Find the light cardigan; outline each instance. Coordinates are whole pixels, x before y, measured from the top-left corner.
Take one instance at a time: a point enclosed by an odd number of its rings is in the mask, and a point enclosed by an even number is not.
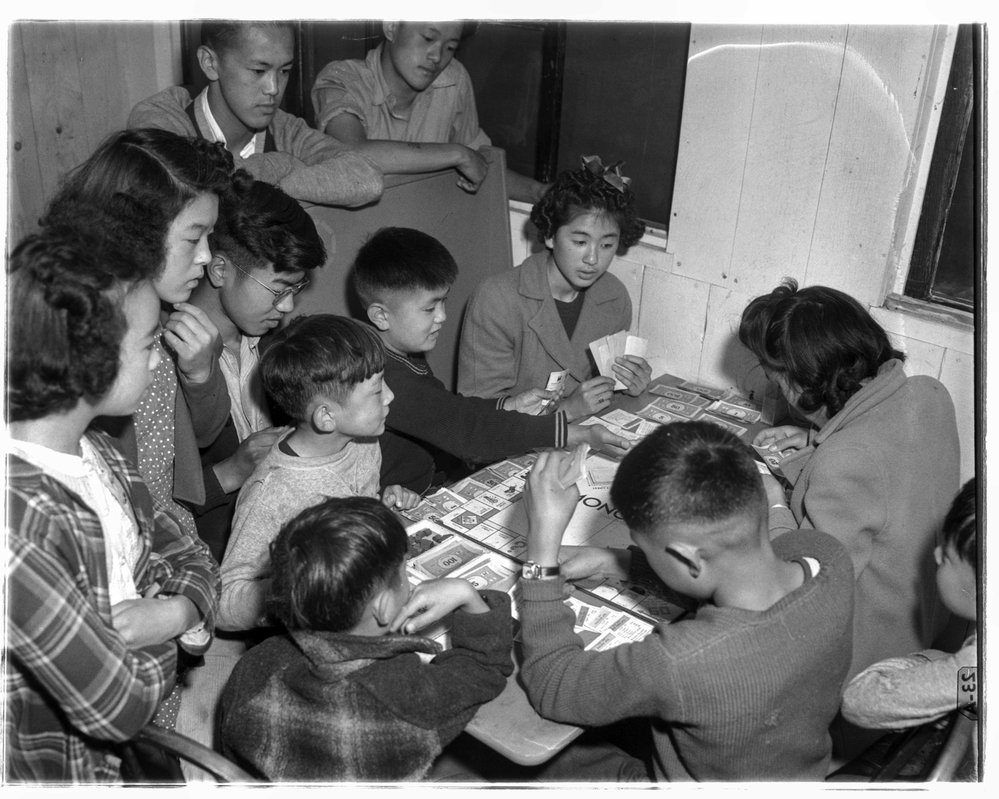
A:
[[[340,141],[310,128],[303,119],[278,109],[268,129],[275,150],[254,154],[245,159],[234,156],[235,165],[249,171],[256,179],[277,185],[292,197],[302,201],[349,207],[363,205],[378,199],[383,191],[383,174],[375,165]],[[193,99],[187,88],[174,85],[140,102],[131,111],[128,121],[128,128],[150,127],[167,130],[182,136],[215,140],[206,120],[195,105],[193,120],[187,110]]]
[[[545,389],[550,372],[569,369],[564,396],[570,396],[580,384],[597,375],[587,347],[592,340],[630,328],[633,307],[626,289],[619,279],[607,272],[585,291],[581,312],[571,339],[567,336],[548,283],[547,268],[548,250],[530,256],[519,268],[490,276],[481,283],[467,306],[460,339],[458,389],[460,394],[487,398],[518,394],[532,388]]]
[[[959,487],[959,445],[954,408],[946,387],[928,376],[905,377],[901,361],[891,360],[811,437],[812,445],[786,459],[780,466],[793,486],[789,509],[770,514],[771,537],[789,529],[819,528],[843,542],[853,561],[856,583],[853,660],[850,671],[851,677],[874,662],[928,648],[948,617],[938,598],[933,557],[936,536]]]

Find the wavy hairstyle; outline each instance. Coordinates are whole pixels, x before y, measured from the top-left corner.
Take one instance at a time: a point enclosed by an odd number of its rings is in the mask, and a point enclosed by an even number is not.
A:
[[[102,247],[97,232],[89,239],[83,231],[47,230],[26,237],[13,251],[8,268],[8,283],[7,418],[9,422],[25,421],[72,409],[80,399],[95,401],[105,395],[114,383],[120,365],[120,346],[128,326],[122,309],[122,298],[129,285],[116,278],[115,273],[128,273],[130,268],[119,251]]]
[[[338,632],[350,630],[360,621],[368,601],[378,589],[398,579],[398,570],[407,553],[407,534],[395,514],[376,499],[365,497],[330,498],[302,511],[284,525],[270,546],[272,580],[265,606],[269,615],[290,630],[299,629]]]
[[[768,294],[753,299],[742,313],[738,338],[757,358],[765,370],[781,374],[801,392],[797,405],[808,414],[824,407],[830,418],[838,413],[853,394],[860,389],[864,381],[876,376],[881,366],[892,359],[904,360],[905,355],[893,347],[887,334],[858,302],[847,294],[829,287],[813,286],[799,290],[796,280],[788,279]]]
[[[532,208],[530,219],[537,229],[541,242],[554,237],[557,230],[581,214],[589,212],[603,212],[610,216],[618,225],[620,236],[617,254],[621,255],[640,240],[645,230],[645,223],[639,219],[635,207],[635,194],[628,185],[621,191],[599,175],[582,166],[582,168],[561,172],[546,193]]]
[[[222,144],[187,138],[164,130],[152,129],[131,129],[110,134],[89,158],[67,175],[41,221],[43,227],[71,227],[77,219],[78,227],[89,226],[94,215],[101,215],[110,232],[134,263],[136,277],[154,278],[164,269],[166,261],[166,240],[170,225],[190,201],[207,192],[222,196],[230,186],[234,160]]]
[[[242,169],[234,174],[230,189],[221,197],[217,222],[209,237],[212,253],[225,253],[242,267],[247,269],[271,263],[275,272],[309,271],[322,266],[326,260],[326,249],[312,219],[297,201],[276,186],[254,179]]]

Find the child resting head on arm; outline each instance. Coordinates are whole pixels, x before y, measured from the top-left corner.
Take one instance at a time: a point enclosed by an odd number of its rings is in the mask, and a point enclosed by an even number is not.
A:
[[[224,752],[272,781],[413,781],[424,777],[444,745],[459,734],[481,704],[500,694],[512,669],[510,599],[504,592],[477,591],[466,581],[446,578],[424,582],[411,590],[406,571],[407,535],[396,515],[377,500],[365,497],[329,499],[304,510],[285,525],[271,546],[271,583],[266,606],[287,631],[249,650],[236,667],[222,697],[221,731]],[[432,640],[410,634],[452,613],[450,650],[442,652]],[[419,657],[437,654],[428,664]]]
[[[959,651],[953,654],[931,649],[874,663],[856,676],[845,688],[842,709],[843,715],[858,726],[874,729],[896,729],[920,725],[935,720],[958,708],[967,708],[977,703],[977,691],[966,690],[960,679],[961,671],[978,668],[977,632],[972,632]],[[976,513],[976,479],[967,481],[955,499],[943,525],[941,541],[935,550],[937,564],[936,583],[943,603],[955,616],[975,622],[977,615],[977,590],[979,579]]]

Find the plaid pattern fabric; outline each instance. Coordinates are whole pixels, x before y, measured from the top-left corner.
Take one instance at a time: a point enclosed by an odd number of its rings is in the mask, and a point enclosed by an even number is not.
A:
[[[177,645],[173,642],[131,650],[112,628],[103,536],[99,518],[74,494],[27,462],[13,456],[8,462],[7,645],[5,656],[5,780],[13,782],[83,782],[116,780],[119,766],[113,754],[113,742],[127,740],[149,721],[175,681]],[[156,582],[164,593],[181,594],[190,598],[204,615],[208,630],[213,628],[219,588],[217,568],[203,544],[183,534],[174,520],[161,507],[156,509],[140,477],[102,434],[90,432],[86,436],[106,461],[127,495],[138,523],[142,550],[136,569],[136,585],[140,593]]]

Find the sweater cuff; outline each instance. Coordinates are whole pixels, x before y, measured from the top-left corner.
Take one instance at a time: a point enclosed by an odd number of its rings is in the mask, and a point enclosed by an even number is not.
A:
[[[538,602],[555,600],[562,601],[564,596],[565,577],[560,575],[554,579],[528,580],[521,579],[519,584],[522,597],[528,601],[538,601]]]
[[[793,512],[786,506],[779,504],[775,504],[769,508],[769,528],[772,538],[774,534],[788,530],[798,530],[798,524]]]
[[[555,438],[554,447],[557,449],[563,449],[567,446],[568,436],[568,424],[565,411],[558,411],[554,414],[555,422]]]

